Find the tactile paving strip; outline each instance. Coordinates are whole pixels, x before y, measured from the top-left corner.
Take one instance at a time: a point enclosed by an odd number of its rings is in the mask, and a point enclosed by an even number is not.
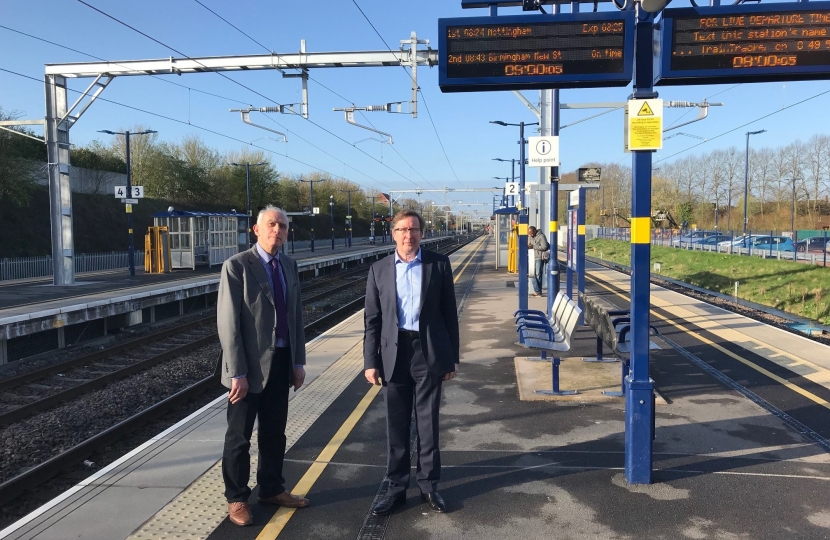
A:
[[[130,536],[127,540],[157,540],[170,539],[205,540],[227,516],[227,503],[223,495],[224,489],[220,460],[168,505]],[[313,424],[363,369],[362,340],[352,348],[290,401],[288,423],[286,429],[287,449],[291,448],[305,431]],[[254,486],[256,481],[257,455],[254,451],[257,446],[255,430],[252,440],[251,478],[249,485]]]

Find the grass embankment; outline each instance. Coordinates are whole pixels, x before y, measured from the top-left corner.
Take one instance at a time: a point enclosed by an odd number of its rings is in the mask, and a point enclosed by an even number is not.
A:
[[[735,281],[739,282],[738,293],[739,298],[819,321],[830,326],[830,268],[774,259],[693,251],[657,246],[651,246],[651,271],[654,263],[661,263],[661,275],[713,291],[733,296]],[[586,243],[586,255],[625,265],[630,266],[630,244],[623,241],[595,239]]]

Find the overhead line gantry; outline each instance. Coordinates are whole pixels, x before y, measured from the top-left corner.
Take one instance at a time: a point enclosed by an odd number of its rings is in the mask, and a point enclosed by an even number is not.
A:
[[[72,199],[69,178],[69,130],[115,77],[262,70],[273,69],[281,72],[285,78],[301,78],[303,86],[303,117],[308,115],[308,70],[324,68],[404,66],[412,70],[412,94],[411,113],[414,118],[417,114],[417,66],[433,66],[438,64],[438,51],[431,49],[427,40],[419,40],[413,31],[409,39],[402,41],[399,51],[306,52],[303,40],[300,52],[236,56],[191,57],[144,60],[109,61],[51,64],[45,65],[46,114],[44,120],[24,120],[3,122],[3,126],[40,124],[44,127],[44,138],[47,146],[50,204],[50,211],[54,285],[71,285],[75,283]],[[95,78],[70,108],[67,99],[67,79]],[[417,49],[420,44],[427,48]]]

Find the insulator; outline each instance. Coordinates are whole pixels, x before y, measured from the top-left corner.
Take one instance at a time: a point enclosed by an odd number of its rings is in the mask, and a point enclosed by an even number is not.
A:
[[[277,113],[282,112],[280,107],[279,106],[275,107],[271,106],[273,107],[267,107],[259,108],[260,112],[271,113]]]
[[[364,109],[368,112],[387,111],[389,110],[389,105],[387,104],[385,105],[372,105],[369,106]]]

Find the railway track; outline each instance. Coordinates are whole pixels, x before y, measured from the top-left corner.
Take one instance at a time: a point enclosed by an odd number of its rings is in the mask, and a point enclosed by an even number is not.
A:
[[[106,385],[119,378],[127,377],[215,341],[218,337],[209,323],[216,317],[209,317],[126,342],[115,347],[77,359],[0,382],[0,393],[21,384],[30,384],[61,373],[72,363],[73,367],[87,365],[91,362],[98,364],[115,350],[120,354],[139,343],[146,343],[176,336],[177,332],[207,329],[211,332],[190,343],[177,346],[127,367],[83,383],[87,385],[64,390],[47,398],[0,414],[0,425],[8,425],[49,408],[60,402],[72,399]],[[215,371],[210,375],[132,416],[102,431],[65,451],[58,454],[0,484],[0,506],[24,493],[40,485],[67,469],[77,464],[96,451],[112,444],[191,399],[219,386],[219,380]],[[307,335],[326,330],[363,307],[365,293],[306,324],[304,328]],[[314,291],[313,295],[304,295],[303,302],[309,302],[316,297],[328,296],[355,286],[360,281],[365,282],[365,277],[357,277],[361,272],[365,274],[368,270],[364,268],[346,274],[351,278],[344,283],[342,274],[320,283],[326,283],[325,291],[318,293],[316,288],[309,287],[304,293]],[[449,254],[467,244],[471,238],[467,238],[462,242],[447,246],[439,251]]]

